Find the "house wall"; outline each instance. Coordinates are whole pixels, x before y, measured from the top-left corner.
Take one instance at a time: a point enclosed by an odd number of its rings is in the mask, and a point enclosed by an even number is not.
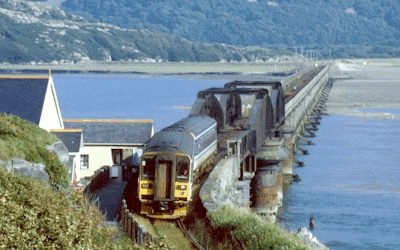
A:
[[[79,181],[79,172],[80,154],[78,153],[69,153],[70,158],[72,162],[72,170],[70,183],[74,185],[76,183]]]
[[[40,117],[39,127],[40,127],[48,131],[52,129],[63,129],[64,127],[62,118],[55,89],[52,77],[49,77],[49,84],[48,82],[46,93],[42,110],[41,119]]]
[[[85,145],[81,150],[79,158],[77,158],[77,179],[79,180],[85,177],[91,177],[95,172],[97,170],[104,166],[113,166],[112,151],[114,149],[123,149],[123,155],[122,160],[124,160],[123,164],[127,165],[132,164],[132,157],[135,152],[140,152],[143,147],[125,146],[97,146]],[[89,166],[87,169],[80,166],[80,155],[89,155]]]

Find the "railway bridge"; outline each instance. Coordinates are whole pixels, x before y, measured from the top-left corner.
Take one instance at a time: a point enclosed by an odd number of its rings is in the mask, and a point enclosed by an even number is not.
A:
[[[217,147],[214,163],[206,172],[211,171],[206,178],[201,178],[201,185],[196,185],[196,199],[200,198],[203,206],[209,211],[215,210],[227,204],[232,204],[237,207],[250,207],[257,213],[274,219],[283,198],[283,183],[293,181],[294,154],[299,137],[303,136],[312,135],[314,126],[318,121],[318,114],[314,114],[320,110],[320,100],[326,98],[326,89],[329,85],[328,75],[329,65],[318,66],[313,65],[279,81],[234,81],[226,83],[222,88],[210,88],[199,92],[188,117],[212,117],[217,131]],[[145,177],[137,188],[143,190],[132,192],[142,198],[168,196],[173,197],[177,191],[187,195],[186,177],[179,177],[168,164],[170,155],[161,155],[159,161],[160,167],[157,171],[155,167],[154,152],[143,167],[142,172],[152,174],[160,178]],[[169,147],[175,150],[188,139],[184,137],[160,137],[152,144],[164,146],[155,148],[162,153]],[[183,120],[163,132],[167,136],[184,131],[186,125]],[[187,210],[182,206],[182,213],[175,217],[186,216]],[[176,184],[168,179],[176,179],[181,181]],[[140,203],[135,197],[134,203],[140,207]],[[166,213],[165,218],[172,218],[171,213]],[[196,148],[184,148],[190,152]],[[195,118],[191,123],[198,123]],[[145,172],[144,166],[150,167]],[[191,133],[191,138],[196,135]],[[155,190],[156,183],[159,187]]]
[[[217,209],[227,204],[232,204],[239,207],[250,207],[259,214],[274,219],[278,209],[282,203],[284,183],[293,181],[294,154],[296,150],[297,141],[304,136],[312,136],[319,118],[318,114],[321,110],[321,102],[326,96],[329,85],[328,75],[329,65],[314,65],[300,71],[281,81],[235,81],[227,83],[223,88],[212,88],[199,92],[191,111],[190,115],[205,115],[213,117],[217,122],[219,132],[218,136],[219,152],[215,166],[202,186],[199,195],[204,207],[209,211]]]

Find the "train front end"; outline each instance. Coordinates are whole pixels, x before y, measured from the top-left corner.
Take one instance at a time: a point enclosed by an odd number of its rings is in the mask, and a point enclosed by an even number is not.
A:
[[[191,185],[190,168],[191,160],[189,156],[176,152],[166,152],[148,152],[143,154],[140,168],[139,189],[139,199],[141,203],[140,213],[148,217],[162,219],[175,219],[185,217],[188,213],[189,202],[191,198]]]
[[[138,184],[138,194],[140,202],[140,213],[150,218],[167,219],[175,219],[185,217],[189,214],[189,205],[192,201],[193,197],[193,182],[203,165],[211,159],[216,151],[217,143],[217,125],[214,119],[207,117],[187,117],[168,127],[156,133],[148,143],[142,155],[140,167],[140,174]]]

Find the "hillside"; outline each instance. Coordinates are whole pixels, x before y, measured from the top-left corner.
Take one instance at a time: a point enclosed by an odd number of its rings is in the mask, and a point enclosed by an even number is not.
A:
[[[267,60],[271,57],[274,57],[276,52],[268,49],[257,47],[246,48],[217,44],[208,44],[197,42],[193,42],[174,36],[142,29],[121,28],[114,25],[101,23],[97,21],[91,21],[55,7],[41,3],[41,1],[5,0],[0,2],[0,52],[0,62],[13,63],[27,63],[50,62],[63,64],[87,61],[211,61],[243,61]]]
[[[76,194],[72,194],[68,195],[62,192],[57,192],[51,189],[40,181],[18,176],[7,172],[0,167],[0,249],[136,249],[128,238],[120,236],[115,229],[105,227],[103,224],[103,216],[96,207],[88,203],[83,196]]]
[[[49,182],[53,184],[59,184],[68,185],[67,169],[62,164],[56,155],[48,150],[46,147],[57,141],[57,138],[46,131],[40,128],[35,124],[22,119],[16,116],[8,115],[0,112],[0,164],[4,164],[8,161],[14,159],[21,159],[33,163],[41,163],[45,165],[45,170],[49,177]]]
[[[124,0],[66,0],[61,4],[66,9],[85,17],[117,25],[124,28],[141,28],[168,33],[187,39],[195,41],[227,44],[245,46],[290,46],[293,52],[296,46],[299,54],[303,50],[314,50],[326,58],[331,56],[342,57],[357,57],[362,56],[373,57],[400,56],[400,50],[398,46],[400,38],[400,2],[396,0],[387,0],[383,1],[365,0],[314,1],[304,0],[233,0],[229,1],[219,0],[194,1],[188,0],[138,0],[134,1]]]
[[[9,172],[6,165],[8,160],[16,158],[24,159],[30,162],[46,164],[45,170],[49,176],[49,182],[56,183],[68,184],[66,170],[55,155],[46,150],[46,146],[57,140],[54,136],[40,128],[36,125],[15,116],[0,114],[0,249],[134,249],[129,239],[119,236],[116,230],[102,226],[104,218],[98,209],[87,201],[82,195],[69,193],[67,188],[57,192],[43,179],[23,176],[17,171]]]
[[[368,0],[359,0],[317,1],[312,4],[305,0],[234,0],[230,1],[216,0],[195,1],[185,0],[95,0],[2,0],[0,7],[0,63],[32,63],[73,64],[79,62],[95,61],[152,62],[156,61],[183,62],[248,62],[279,61],[295,54],[315,58],[384,57],[400,57],[400,24],[400,2],[393,0],[378,1]]]

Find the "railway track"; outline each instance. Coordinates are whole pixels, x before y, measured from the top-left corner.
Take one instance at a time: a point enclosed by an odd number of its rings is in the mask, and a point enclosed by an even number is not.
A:
[[[197,249],[201,250],[205,250],[205,248],[191,235],[184,225],[182,220],[180,219],[176,221],[176,225],[177,224],[179,228],[191,242],[193,246]]]

